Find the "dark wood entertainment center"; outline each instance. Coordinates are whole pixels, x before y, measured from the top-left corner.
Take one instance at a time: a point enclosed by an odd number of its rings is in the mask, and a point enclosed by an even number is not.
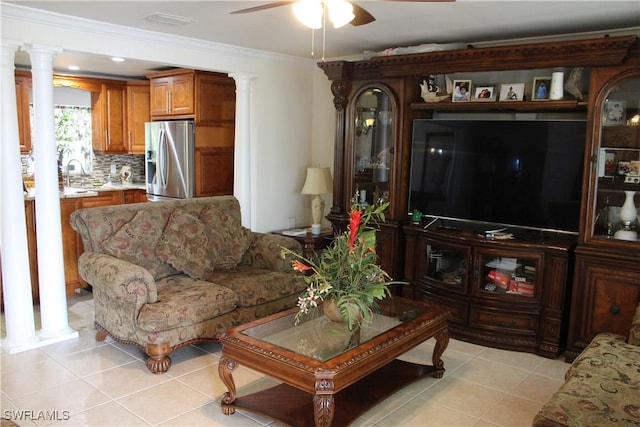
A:
[[[379,226],[377,249],[382,265],[393,277],[411,282],[397,291],[406,296],[437,301],[452,309],[451,337],[494,347],[531,352],[554,358],[564,351],[569,362],[601,331],[623,333],[640,298],[640,241],[615,238],[615,229],[622,227],[617,209],[625,200],[625,191],[636,191],[635,206],[640,205],[640,184],[629,181],[627,176],[603,171],[604,158],[627,163],[640,160],[640,127],[632,119],[640,114],[640,49],[635,35],[543,43],[487,47],[392,56],[376,56],[364,61],[332,61],[317,64],[330,79],[336,117],[333,205],[328,217],[337,232],[346,229],[351,198],[356,190],[365,191],[367,203],[391,202],[384,223]],[[447,118],[451,115],[499,116],[501,120],[511,120],[577,117],[586,121],[586,134],[579,233],[532,230],[527,227],[511,227],[512,240],[489,239],[477,232],[477,224],[448,219],[454,229],[441,228],[437,222],[424,229],[430,218],[424,216],[421,225],[411,225],[409,207],[411,171],[412,126],[415,119]],[[466,102],[423,102],[419,85],[431,74],[480,83],[497,84],[520,81],[526,83],[524,101]],[[560,70],[564,71],[566,79],[573,70],[582,73],[582,97],[566,92],[562,100],[530,101],[532,79]],[[623,121],[613,128],[603,117],[606,105],[612,98],[626,101]],[[625,227],[637,227],[637,221]]]

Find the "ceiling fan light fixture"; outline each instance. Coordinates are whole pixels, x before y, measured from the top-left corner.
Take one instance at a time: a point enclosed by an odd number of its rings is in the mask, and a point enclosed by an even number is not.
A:
[[[344,0],[326,0],[329,18],[333,24],[334,28],[339,28],[347,24],[352,21],[355,17],[352,4]]]
[[[317,0],[301,0],[293,4],[293,12],[297,19],[304,25],[312,29],[318,29],[322,28],[323,6],[321,1]]]

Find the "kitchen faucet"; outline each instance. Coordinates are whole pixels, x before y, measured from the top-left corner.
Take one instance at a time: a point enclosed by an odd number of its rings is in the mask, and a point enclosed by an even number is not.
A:
[[[75,170],[75,167],[72,167],[72,162],[77,162],[80,167],[81,171],[80,170],[81,180],[81,186],[84,186],[85,182],[85,176],[86,174],[81,162],[77,159],[71,159],[67,164],[67,187],[71,187],[70,172],[71,170]]]

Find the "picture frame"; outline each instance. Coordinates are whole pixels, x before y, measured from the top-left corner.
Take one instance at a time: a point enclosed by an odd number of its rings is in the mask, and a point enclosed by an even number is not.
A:
[[[508,83],[501,85],[500,94],[499,100],[508,102],[515,101],[523,101],[524,97],[524,91],[525,83]]]
[[[544,77],[535,77],[533,81],[532,88],[531,100],[536,101],[548,101],[550,98],[551,76],[546,76]]]
[[[497,100],[496,91],[496,84],[478,84],[473,86],[473,102],[493,102]]]
[[[453,85],[453,91],[452,102],[469,102],[471,97],[472,80],[454,80]]]
[[[603,114],[602,121],[604,126],[616,126],[625,125],[626,101],[622,100],[610,100],[604,102],[603,107]]]
[[[628,161],[617,161],[616,175],[621,176],[625,176],[629,174],[630,172],[630,162]]]

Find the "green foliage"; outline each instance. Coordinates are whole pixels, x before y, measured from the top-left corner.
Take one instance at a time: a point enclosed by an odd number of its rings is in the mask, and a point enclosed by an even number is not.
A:
[[[361,322],[371,320],[373,313],[371,306],[377,301],[390,296],[389,285],[401,283],[393,280],[377,263],[378,259],[375,249],[376,245],[376,229],[369,224],[384,220],[384,211],[388,206],[388,202],[377,206],[362,207],[356,203],[358,193],[352,200],[349,229],[336,237],[330,245],[322,252],[317,260],[307,259],[285,248],[281,249],[281,255],[293,254],[298,260],[293,261],[293,268],[307,274],[304,278],[308,286],[298,299],[299,310],[297,319],[324,300],[334,299],[350,330],[360,326]]]

